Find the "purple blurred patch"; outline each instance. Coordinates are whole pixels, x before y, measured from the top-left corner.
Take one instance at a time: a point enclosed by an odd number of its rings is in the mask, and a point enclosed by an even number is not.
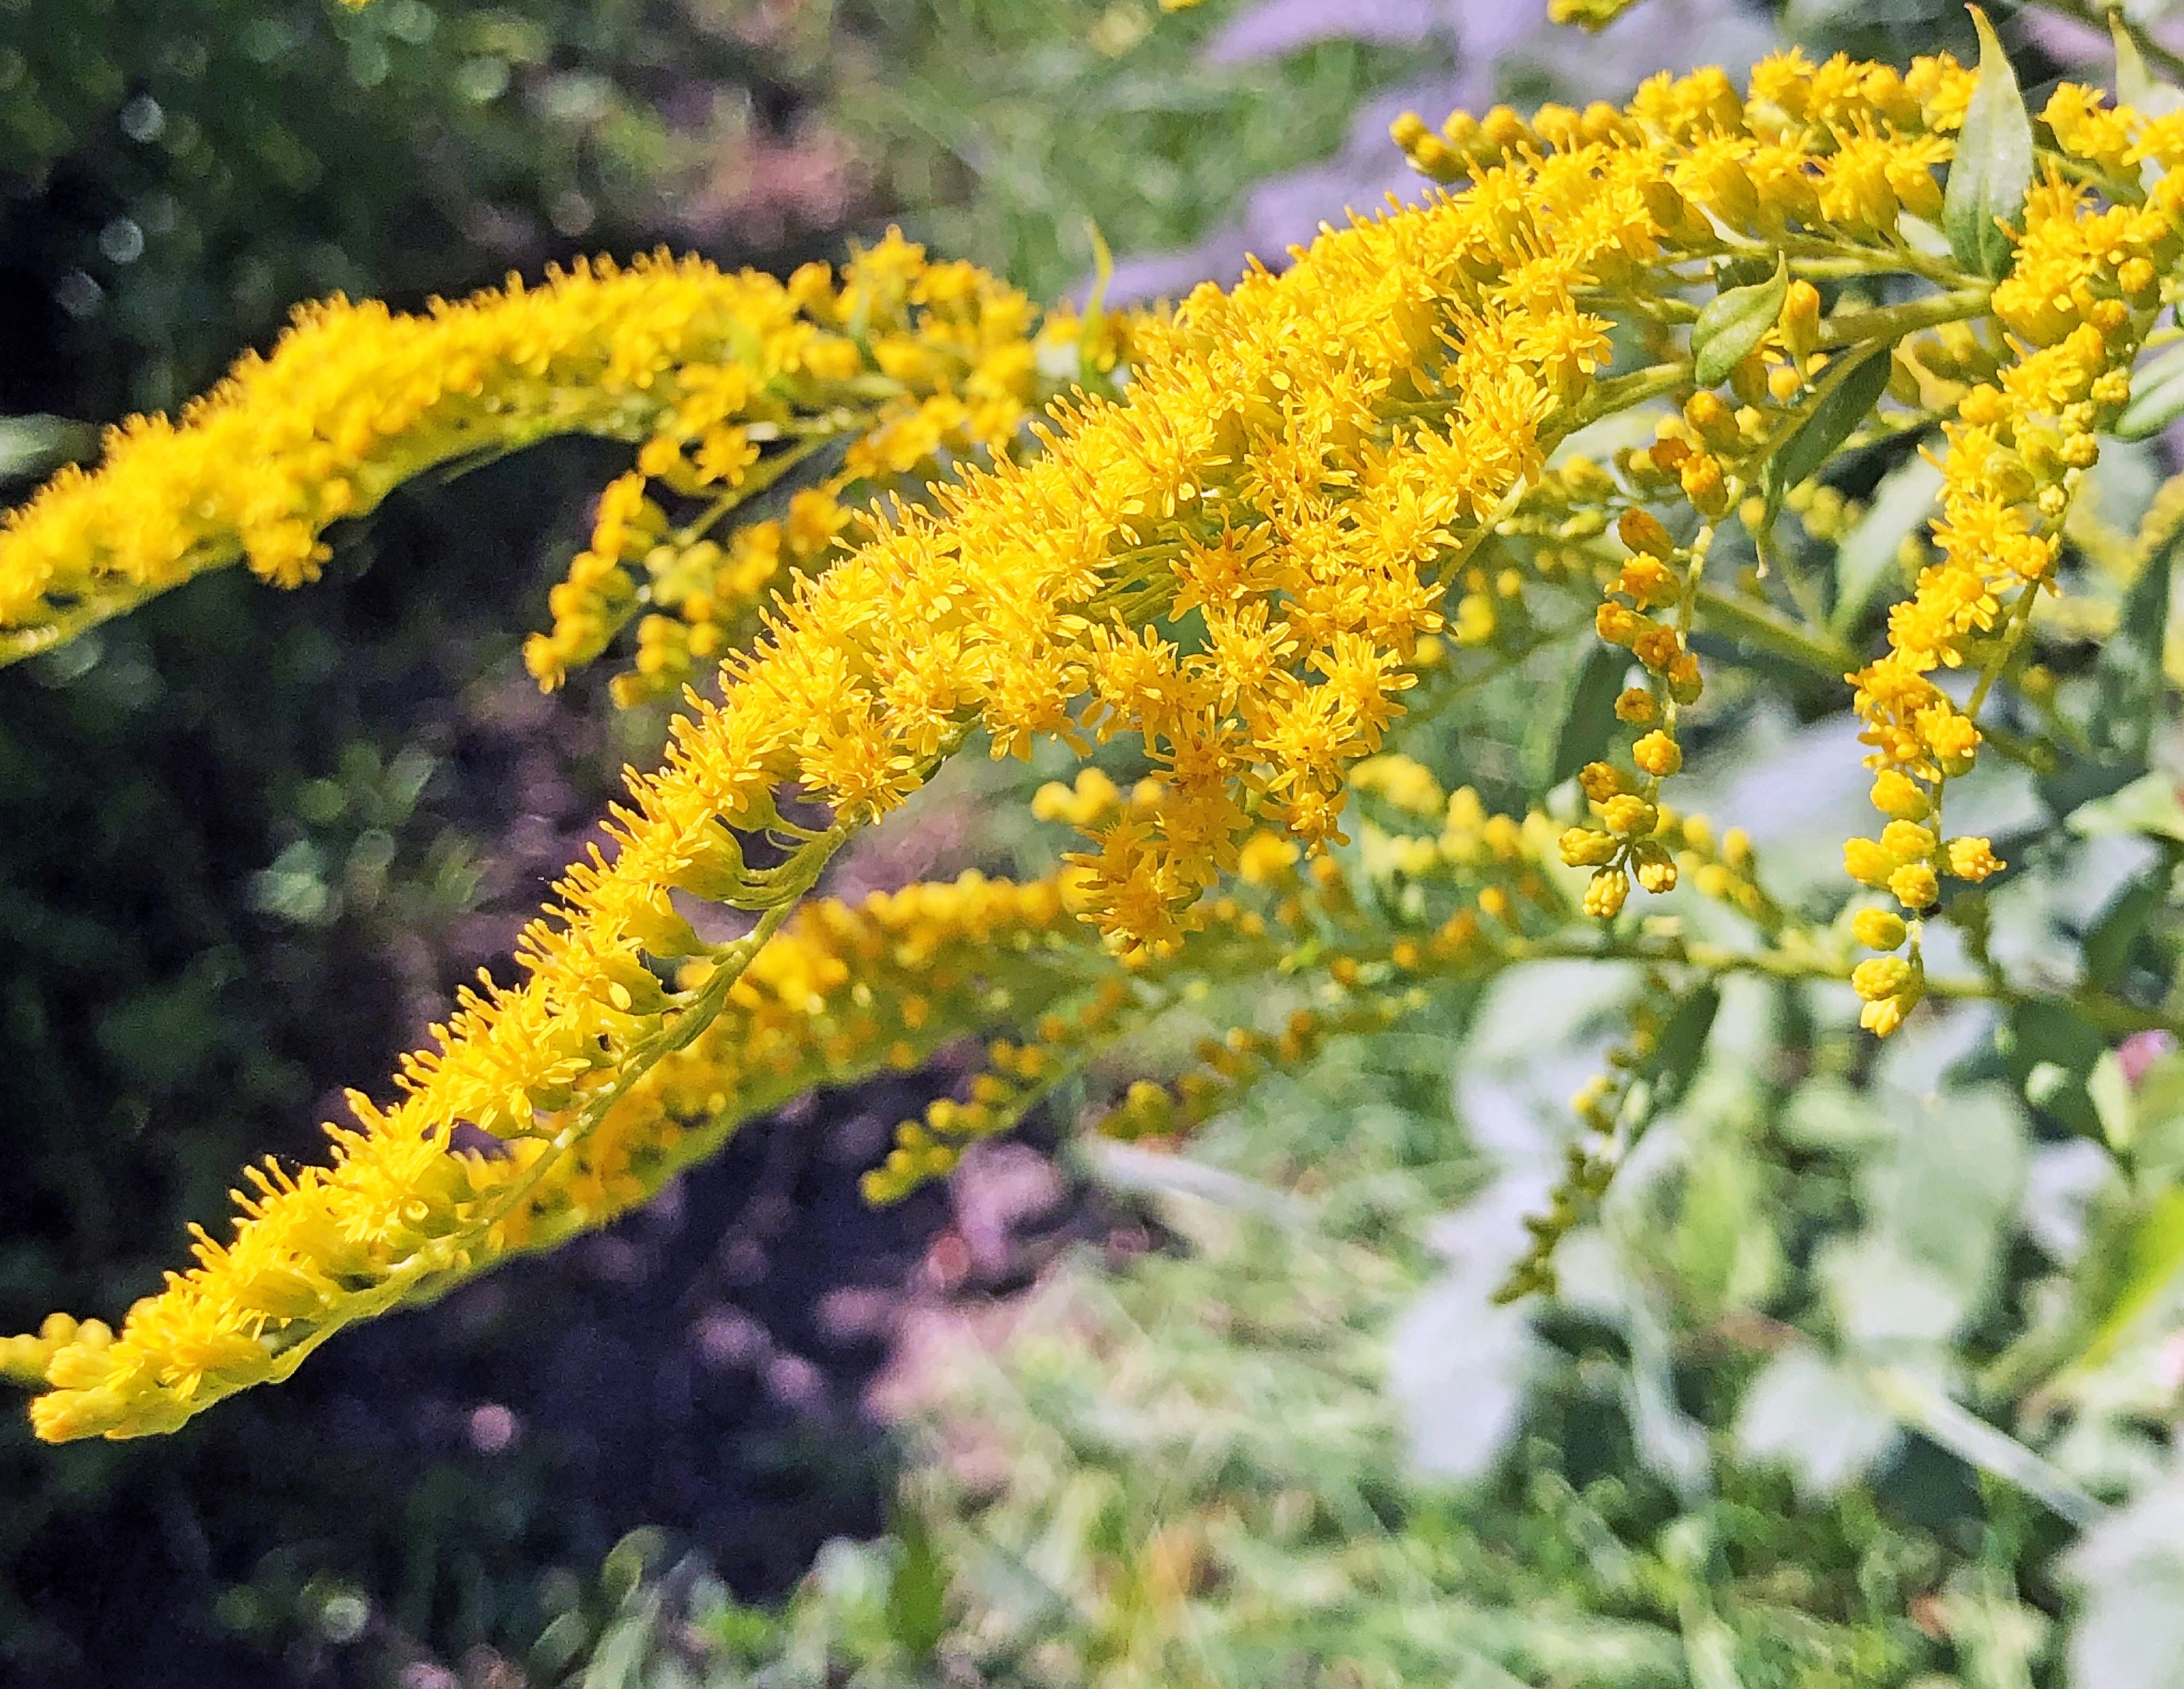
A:
[[[2142,1084],[2148,1070],[2156,1062],[2176,1050],[2178,1040],[2168,1031],[2157,1028],[2132,1034],[2118,1046],[2117,1055],[2127,1084],[2135,1091]]]
[[[1325,41],[1343,39],[1400,46],[1419,44],[1435,36],[1456,34],[1460,16],[1468,10],[1524,12],[1535,8],[1525,0],[1507,6],[1467,7],[1462,0],[1268,0],[1237,15],[1215,36],[1206,51],[1207,62],[1218,64],[1242,63],[1286,54]]]
[[[1450,69],[1386,91],[1360,107],[1341,152],[1324,163],[1269,180],[1250,192],[1241,214],[1190,248],[1128,257],[1116,265],[1107,297],[1116,304],[1178,299],[1201,282],[1233,282],[1252,254],[1279,270],[1292,248],[1309,242],[1323,225],[1382,210],[1390,198],[1413,204],[1429,191],[1388,137],[1389,125],[1406,109],[1431,115],[1490,104],[1520,64],[1528,85],[1546,86],[1557,99],[1580,105],[1596,98],[1625,99],[1639,77],[1662,70],[1682,72],[1704,61],[1740,72],[1777,43],[1770,25],[1736,0],[1652,0],[1598,36],[1546,24],[1546,0],[1268,0],[1242,13],[1213,39],[1206,55],[1212,63],[1237,63],[1279,56],[1328,39],[1353,39],[1387,44],[1446,44]]]

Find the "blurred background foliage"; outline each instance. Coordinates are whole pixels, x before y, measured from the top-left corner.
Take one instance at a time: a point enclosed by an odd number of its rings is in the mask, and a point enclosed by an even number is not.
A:
[[[2184,1079],[2081,1028],[1908,1043],[1884,1065],[1796,993],[1733,996],[1703,1028],[1710,1059],[1545,1307],[1488,1304],[1554,1161],[1564,1097],[1596,1062],[1618,1001],[1551,975],[1462,1001],[1260,1090],[1181,1158],[998,1146],[948,1189],[875,1214],[853,1183],[943,1071],[793,1109],[615,1231],[336,1344],[298,1375],[157,1444],[36,1449],[17,1420],[0,1432],[0,1675],[50,1683],[587,1686],[1400,1683],[2014,1689],[2160,1686],[2184,1653],[2184,1502],[2165,1440],[2183,1368],[2159,1267],[2184,1254],[2168,1187],[2103,1185],[2068,1138],[2117,1119],[2141,1143],[2184,1142]],[[1100,233],[1128,295],[1173,294],[1408,184],[1384,126],[1401,107],[1618,97],[1657,68],[1747,59],[1782,37],[1898,60],[1969,35],[1945,0],[1653,0],[1602,40],[1552,31],[1526,0],[1223,0],[1168,18],[1149,0],[385,0],[357,14],[313,0],[0,0],[0,494],[12,498],[129,408],[174,404],[307,297],[338,288],[411,304],[582,251],[692,247],[729,265],[833,257],[894,222],[1045,298],[1085,285]],[[215,575],[53,656],[0,673],[0,1102],[15,1173],[0,1196],[0,1315],[126,1304],[253,1153],[307,1156],[341,1084],[385,1069],[461,978],[499,958],[657,721],[613,716],[592,688],[540,699],[515,659],[616,454],[579,441],[406,494],[341,543],[326,583],[291,597]],[[1722,810],[1773,817],[1776,889],[1823,899],[1837,793],[1808,777],[1856,758],[1725,688],[1709,766],[1770,770]],[[2075,948],[2170,869],[2137,811],[2073,835],[1997,902],[2002,945]],[[1577,677],[1548,659],[1413,753],[1492,797],[1567,748]],[[845,888],[1034,860],[960,783],[841,871]],[[1881,569],[1920,511],[1875,494],[1874,466],[1811,530],[1857,529]],[[2028,18],[2012,36],[2030,91],[2091,47]],[[2036,1460],[1952,1396],[2003,1413],[2029,1400],[2069,1434]],[[2149,448],[2110,477],[2125,530],[2164,465]],[[2114,963],[2175,973],[2174,939],[2140,918]],[[1997,791],[1997,813],[2030,825],[2038,794]]]

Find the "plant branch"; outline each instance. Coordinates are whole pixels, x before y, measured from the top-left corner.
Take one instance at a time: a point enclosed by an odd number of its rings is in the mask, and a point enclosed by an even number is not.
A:
[[[1770,606],[1742,594],[1702,585],[1695,599],[1706,622],[1745,644],[1786,660],[1817,675],[1837,683],[1861,664],[1857,653],[1834,636],[1797,622]]]

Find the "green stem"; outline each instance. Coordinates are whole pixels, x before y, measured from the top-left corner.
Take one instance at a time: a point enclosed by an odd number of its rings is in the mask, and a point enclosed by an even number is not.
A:
[[[1843,347],[1883,341],[1892,343],[1911,332],[1985,315],[1990,307],[1992,286],[1983,284],[1952,289],[1895,305],[1825,319],[1819,328],[1819,343],[1825,347]]]
[[[1783,658],[1822,677],[1838,683],[1861,663],[1857,653],[1827,633],[1799,624],[1771,607],[1745,596],[1702,585],[1696,597],[1707,622],[1736,638],[1740,642]]]
[[[1791,260],[1793,275],[1823,277],[1901,274],[1914,275],[1945,287],[1960,287],[1972,279],[1948,259],[1929,257],[1904,247],[1865,249],[1814,237],[1789,237],[1763,242],[1726,236],[1724,244],[1737,255],[1769,260],[1786,256]]]
[[[1678,360],[1598,381],[1572,410],[1563,433],[1565,438],[1591,422],[1656,397],[1663,396],[1691,382],[1693,367],[1688,360]]]
[[[1710,973],[1745,973],[1780,979],[1847,984],[1852,967],[1846,960],[1786,950],[1749,951],[1675,938],[1620,937],[1608,933],[1599,937],[1568,936],[1509,940],[1500,948],[1507,965],[1550,960],[1632,962],[1696,967]],[[1934,998],[2013,1005],[2063,1002],[2098,1029],[2109,1034],[2163,1029],[2184,1034],[2184,1018],[2083,989],[2062,998],[2013,989],[2006,981],[1933,975],[1925,981],[1925,995]]]

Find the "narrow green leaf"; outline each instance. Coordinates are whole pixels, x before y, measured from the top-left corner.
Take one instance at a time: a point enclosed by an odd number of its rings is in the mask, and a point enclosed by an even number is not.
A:
[[[908,1655],[919,1659],[928,1658],[947,1630],[944,1605],[949,1579],[923,1516],[905,1508],[895,1519],[892,1530],[900,1551],[889,1582],[888,1595],[888,1623],[890,1634]]]
[[[1874,409],[1886,388],[1890,370],[1890,346],[1879,345],[1847,354],[1859,360],[1836,381],[1802,426],[1775,454],[1766,470],[1767,497],[1770,509],[1778,509],[1786,493],[1816,473]]]
[[[2164,352],[2133,372],[2131,397],[2111,431],[2124,440],[2144,439],[2156,434],[2184,413],[2184,344]]]
[[[2153,917],[2166,903],[2168,877],[2165,872],[2157,879],[2142,880],[2127,884],[2103,906],[2085,939],[2085,974],[2089,984],[2103,989],[2112,988],[2120,978],[2134,949]]]
[[[1572,692],[1557,742],[1548,785],[1558,784],[1602,755],[1617,727],[1613,707],[1630,659],[1621,649],[1596,643],[1587,658]]]
[[[2184,538],[2181,527],[2155,549],[2120,601],[2117,629],[2102,649],[2095,671],[2097,704],[2088,727],[2096,750],[2136,769],[2146,764],[2155,726],[2169,693],[2164,663],[2175,558]]]
[[[1708,1040],[1721,1005],[1719,987],[1708,984],[1688,992],[1678,1002],[1661,1031],[1647,1067],[1654,1076],[1653,1101],[1656,1109],[1671,1108],[1680,1100],[1697,1070]]]
[[[1914,454],[1883,479],[1875,491],[1865,514],[1837,547],[1835,571],[1836,599],[1830,622],[1830,631],[1843,636],[1853,630],[1889,580],[1903,541],[1926,521],[1942,484],[1941,471],[1923,454]]]
[[[2008,267],[2011,243],[2003,226],[2020,216],[2032,179],[2034,145],[2031,125],[2016,77],[1993,28],[1981,8],[1970,9],[1981,44],[1979,73],[1948,178],[1942,221],[1954,255],[1965,268],[1991,279],[1998,279]]]
[[[2126,1268],[2121,1281],[2077,1363],[2079,1368],[2098,1367],[2111,1356],[2129,1329],[2184,1270],[2184,1190],[2170,1189],[2156,1196],[2132,1227],[2126,1249]]]
[[[1780,318],[1790,279],[1786,255],[1779,259],[1773,275],[1761,282],[1721,291],[1701,312],[1692,329],[1691,343],[1696,385],[1712,388],[1725,380],[1733,368],[1758,347],[1767,331]]]
[[[563,1611],[547,1625],[528,1651],[526,1662],[527,1673],[533,1682],[557,1683],[591,1641],[591,1626],[582,1611]]]
[[[2148,71],[2136,42],[2120,13],[2111,11],[2109,19],[2117,59],[2116,85],[2119,101],[2149,118],[2164,115],[2184,105],[2184,92],[2155,80]]]

